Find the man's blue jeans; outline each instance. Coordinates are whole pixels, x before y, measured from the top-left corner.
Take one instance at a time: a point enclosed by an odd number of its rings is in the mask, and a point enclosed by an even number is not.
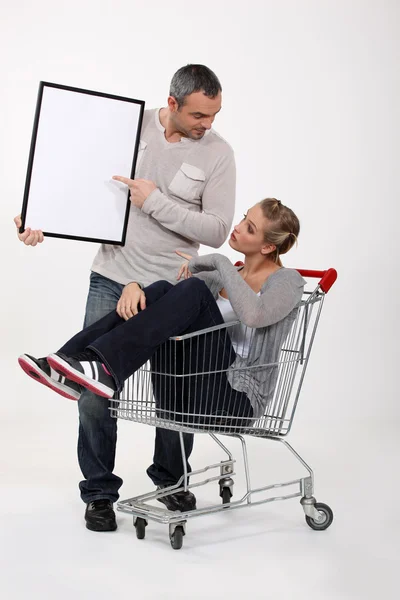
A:
[[[78,457],[80,468],[85,479],[79,483],[82,500],[87,503],[97,499],[107,498],[114,502],[119,498],[118,491],[122,484],[122,479],[113,473],[114,468],[117,436],[117,420],[110,415],[108,402],[84,388],[78,402],[79,416]],[[170,485],[176,483],[183,471],[179,434],[175,431],[156,428],[154,461],[147,471],[155,485]],[[96,273],[92,273],[87,301],[84,328],[88,327],[116,309],[124,286]],[[193,448],[193,435],[184,433],[185,452],[188,458]],[[190,464],[186,465],[190,472]]]

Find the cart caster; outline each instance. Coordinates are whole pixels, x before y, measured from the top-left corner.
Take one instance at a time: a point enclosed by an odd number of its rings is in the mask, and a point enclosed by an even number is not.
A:
[[[134,519],[134,526],[136,530],[136,535],[138,539],[144,539],[145,537],[145,529],[147,525],[147,521],[141,517],[137,517],[139,518]]]
[[[233,494],[233,488],[234,482],[232,478],[228,477],[225,477],[219,480],[220,492],[220,496],[222,499],[222,504],[229,504],[232,496]]]
[[[177,550],[182,548],[183,542],[183,537],[185,534],[184,529],[182,525],[177,525],[179,526],[176,526],[172,534],[170,534],[170,541],[172,548]]]
[[[314,530],[324,530],[328,528],[331,524],[333,520],[333,512],[329,506],[323,503],[316,502],[313,507],[319,512],[320,516],[318,520],[306,515],[305,519],[310,528]]]
[[[220,496],[222,499],[222,504],[229,504],[231,500],[231,498],[233,494],[230,487],[222,487],[220,491]]]

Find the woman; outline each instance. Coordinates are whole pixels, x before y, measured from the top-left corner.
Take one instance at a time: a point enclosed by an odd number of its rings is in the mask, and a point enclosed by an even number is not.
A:
[[[245,326],[253,330],[251,345],[246,333],[237,329],[232,344],[228,336],[203,337],[200,345],[190,360],[190,369],[198,368],[205,355],[219,373],[215,374],[211,385],[201,386],[201,391],[194,387],[194,378],[189,378],[178,409],[183,414],[197,414],[197,418],[190,421],[203,423],[206,416],[218,418],[223,414],[226,422],[240,424],[262,415],[271,396],[271,373],[255,367],[276,361],[302,296],[304,281],[297,271],[282,267],[280,256],[288,251],[297,240],[300,227],[296,215],[276,199],[266,199],[252,207],[232,232],[229,243],[232,248],[244,254],[244,266],[236,269],[224,255],[216,254],[192,258],[181,269],[177,279],[184,275],[184,280],[174,286],[164,281],[156,282],[143,290],[138,314],[126,321],[113,312],[76,335],[57,352],[47,357],[47,366],[42,360],[23,354],[18,360],[27,374],[64,395],[79,393],[75,385],[82,386],[105,398],[110,398],[123,387],[124,381],[147,361],[152,359],[152,368],[157,374],[157,351],[170,337],[190,333],[237,319]],[[171,395],[165,394],[157,403],[159,415],[169,418],[178,411],[175,402],[172,412]],[[67,380],[55,382],[58,374],[48,375],[48,365]],[[239,368],[249,362],[256,368],[249,371]],[[157,376],[153,377],[153,385],[157,393]]]

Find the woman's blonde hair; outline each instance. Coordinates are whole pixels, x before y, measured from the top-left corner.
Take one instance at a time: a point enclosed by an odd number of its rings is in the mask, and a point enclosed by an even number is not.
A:
[[[284,205],[278,200],[274,198],[268,198],[263,200],[259,203],[264,216],[269,222],[268,228],[264,233],[264,238],[265,242],[276,246],[276,249],[267,256],[282,267],[280,255],[287,253],[297,241],[300,230],[300,225],[299,220],[293,211]]]

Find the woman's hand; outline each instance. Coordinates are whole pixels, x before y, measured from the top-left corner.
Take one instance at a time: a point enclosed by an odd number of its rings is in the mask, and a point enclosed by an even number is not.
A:
[[[137,283],[133,282],[126,285],[117,304],[116,311],[119,316],[125,320],[129,319],[138,313],[138,306],[143,311],[146,307],[146,298],[144,292],[140,288]]]
[[[192,276],[192,274],[189,269],[188,266],[188,262],[182,264],[180,268],[177,277],[178,282],[181,278],[187,279]],[[190,261],[192,257],[192,256],[189,255],[178,250],[174,251],[180,256],[188,261]]]

